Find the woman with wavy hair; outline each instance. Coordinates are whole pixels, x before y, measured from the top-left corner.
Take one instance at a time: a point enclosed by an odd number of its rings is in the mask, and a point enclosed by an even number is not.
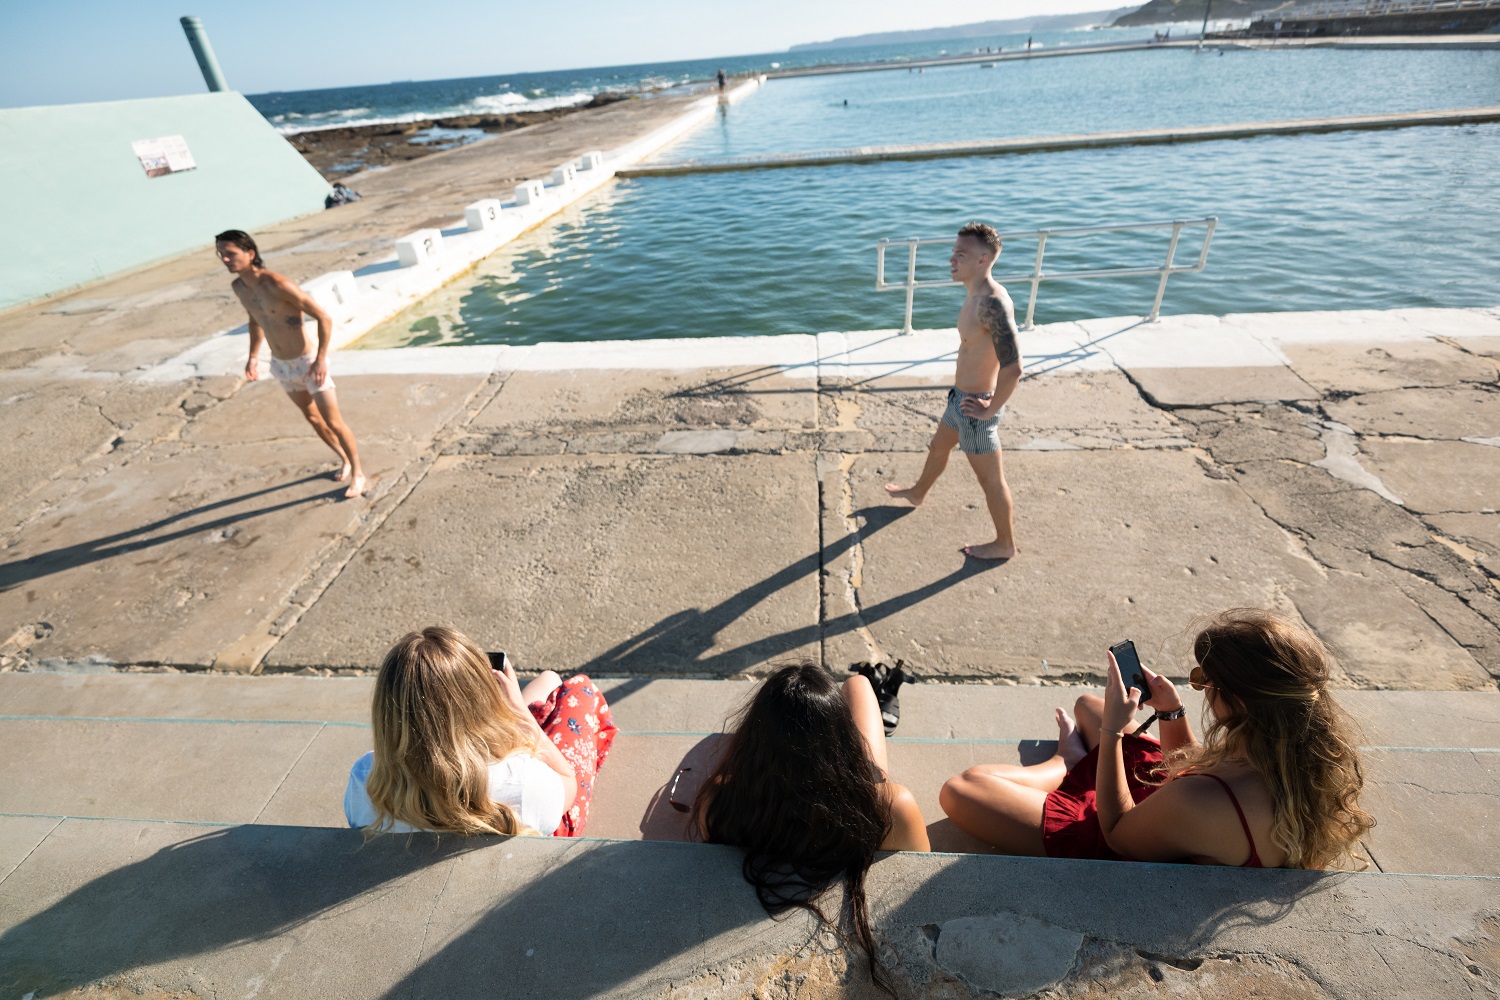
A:
[[[1058,708],[1059,754],[1033,766],[980,765],[946,782],[939,799],[954,824],[1007,853],[1040,856],[1187,862],[1235,866],[1299,868],[1366,867],[1358,842],[1375,822],[1358,802],[1365,781],[1349,723],[1327,688],[1332,659],[1324,645],[1300,622],[1269,611],[1241,608],[1215,614],[1195,636],[1191,687],[1204,692],[1208,723],[1202,744],[1194,737],[1172,682],[1143,668],[1150,696],[1126,686],[1112,654],[1109,659],[1105,697],[1084,696],[1076,702],[1077,724]],[[1142,703],[1157,710],[1161,741],[1135,733],[1134,716]]]
[[[374,750],[360,758],[352,768],[344,799],[347,822],[374,832],[443,831],[461,833],[582,835],[595,780],[616,733],[607,703],[587,676],[580,674],[565,680],[548,670],[522,688],[509,662],[493,670],[488,655],[455,629],[435,626],[405,635],[387,653],[377,674],[372,707]]]
[[[884,729],[875,692],[865,676],[854,676],[840,684],[816,663],[781,666],[757,691],[735,721],[693,806],[697,830],[704,841],[735,846],[744,851],[743,874],[771,916],[799,907],[832,924],[816,901],[837,882],[843,882],[855,940],[866,952],[874,982],[889,992],[877,960],[865,893],[865,877],[879,850],[930,850],[923,817],[910,790],[889,780]]]

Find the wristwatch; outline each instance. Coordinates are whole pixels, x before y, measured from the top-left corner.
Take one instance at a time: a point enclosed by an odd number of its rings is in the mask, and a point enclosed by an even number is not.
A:
[[[1185,715],[1185,707],[1180,706],[1176,709],[1171,711],[1161,711],[1157,712],[1157,719],[1162,722],[1179,720]]]

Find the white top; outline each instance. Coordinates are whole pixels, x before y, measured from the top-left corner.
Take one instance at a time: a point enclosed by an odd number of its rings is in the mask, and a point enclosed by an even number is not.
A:
[[[520,822],[544,835],[550,835],[560,823],[563,813],[564,791],[562,777],[542,760],[523,751],[490,765],[489,797],[512,808]],[[344,798],[344,810],[350,827],[359,828],[376,823],[377,815],[367,791],[367,782],[373,763],[373,750],[360,757],[352,767]],[[397,820],[391,828],[392,832],[415,832],[416,828]]]

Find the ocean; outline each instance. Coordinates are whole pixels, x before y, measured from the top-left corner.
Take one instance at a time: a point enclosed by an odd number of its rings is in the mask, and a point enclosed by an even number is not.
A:
[[[476,114],[500,114],[579,105],[601,92],[651,93],[689,81],[712,79],[720,68],[730,74],[749,74],[784,68],[863,62],[922,60],[966,53],[987,47],[1024,48],[1026,34],[901,44],[759,54],[686,61],[502,75],[445,80],[407,81],[306,91],[284,91],[245,96],[284,135],[321,128],[403,122]],[[1037,32],[1034,40],[1042,47],[1074,46],[1149,39],[1151,28],[1080,30]]]

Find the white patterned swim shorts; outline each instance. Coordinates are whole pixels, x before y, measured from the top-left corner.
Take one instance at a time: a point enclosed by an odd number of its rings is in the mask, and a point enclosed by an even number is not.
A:
[[[311,368],[317,355],[310,353],[294,359],[271,358],[270,371],[287,393],[303,391],[313,394],[336,388],[330,373],[326,373],[321,384],[314,382],[311,377]]]

